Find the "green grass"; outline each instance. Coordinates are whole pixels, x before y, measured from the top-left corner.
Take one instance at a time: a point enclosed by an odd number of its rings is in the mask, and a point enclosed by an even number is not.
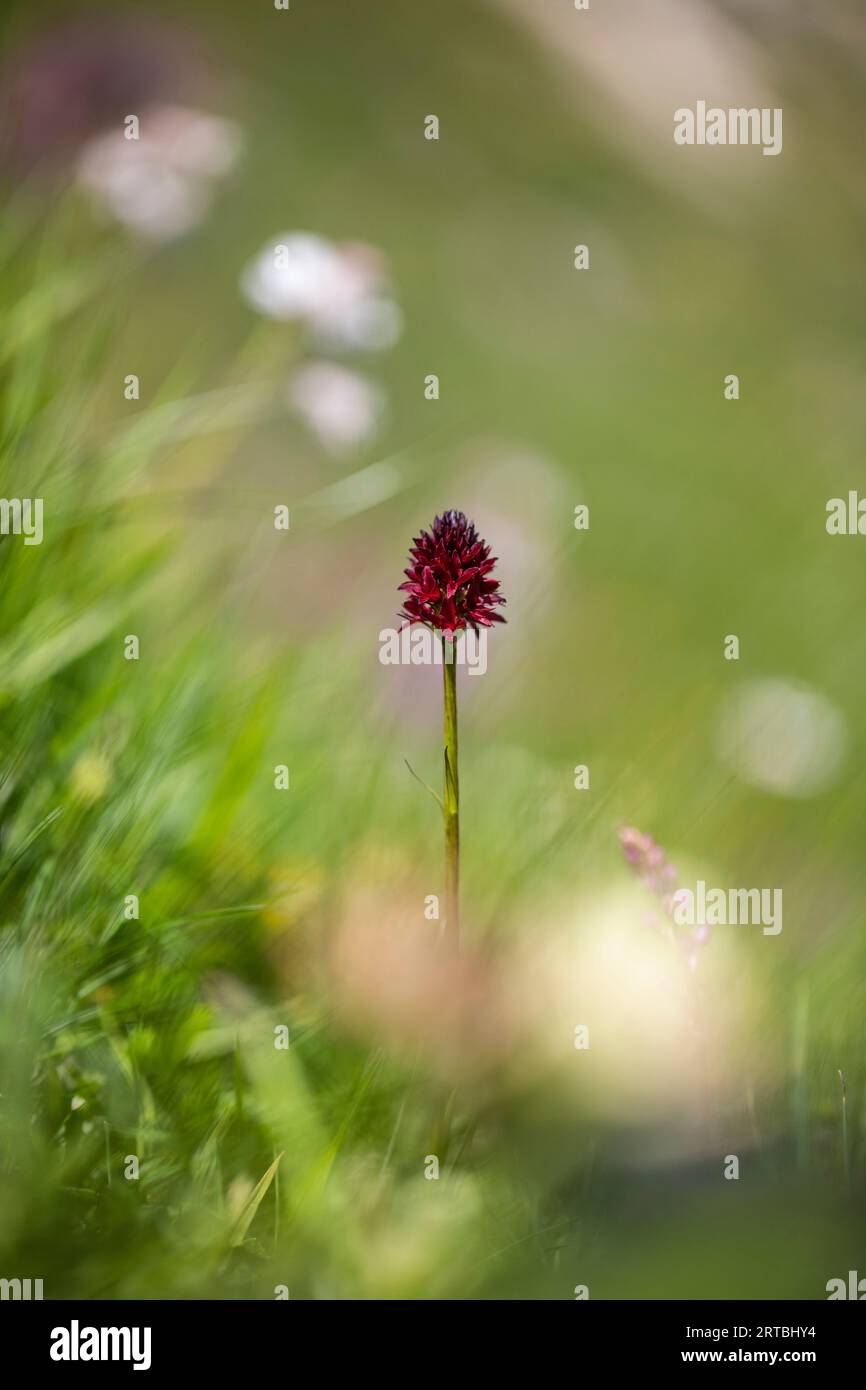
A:
[[[863,977],[863,567],[856,540],[827,540],[824,501],[857,485],[863,343],[851,305],[862,299],[862,173],[856,145],[838,145],[841,180],[806,146],[772,198],[739,192],[734,226],[676,194],[600,134],[592,95],[570,101],[526,36],[491,7],[453,3],[428,18],[421,48],[413,6],[398,4],[371,23],[353,4],[309,7],[278,42],[268,15],[207,6],[208,32],[231,79],[222,99],[246,127],[247,157],[199,232],[149,253],[93,221],[72,192],[11,185],[0,247],[0,496],[45,498],[46,543],[0,538],[0,1276],[43,1277],[47,1297],[271,1297],[284,1285],[294,1298],[570,1298],[581,1283],[596,1297],[823,1297],[826,1280],[862,1266],[866,1041]],[[427,949],[424,897],[444,891],[440,812],[404,766],[440,786],[440,673],[411,682],[375,661],[411,536],[445,506],[466,506],[502,556],[510,626],[492,635],[489,673],[461,684],[461,819],[469,1009],[454,1020]],[[380,245],[391,258],[407,328],[398,350],[361,364],[387,388],[391,416],[378,445],[343,465],[324,458],[279,404],[303,343],[293,329],[256,322],[236,291],[239,269],[269,236],[291,226]],[[623,821],[650,830],[680,864],[718,882],[781,884],[787,910],[780,938],[716,933],[700,982],[712,1081],[694,1086],[687,1034],[676,1034],[677,972],[650,935],[615,839]],[[776,675],[822,690],[847,721],[847,755],[830,790],[805,801],[772,796],[737,780],[716,755],[715,728],[725,695],[751,678]],[[382,458],[396,471],[388,499],[334,514],[329,489]],[[786,101],[817,140],[836,118],[790,68]],[[443,1091],[456,1086],[452,1135],[439,1182],[423,1177]],[[586,282],[571,270],[570,249],[590,225],[594,260]],[[427,110],[440,112],[443,140],[427,149],[419,133]],[[736,406],[723,401],[721,381],[735,369],[745,386]],[[726,632],[742,637],[738,668],[720,659]],[[426,372],[442,373],[442,402],[423,401]],[[123,376],[141,373],[142,400],[124,401]],[[591,766],[591,793],[572,790],[575,764]],[[277,503],[293,508],[287,536],[270,524]],[[574,505],[589,502],[591,530],[573,532]],[[806,269],[800,226],[818,206]],[[571,1047],[579,1021],[591,1025],[590,1053]],[[720,1176],[730,1152],[742,1159],[738,1184]],[[276,765],[290,766],[290,790],[274,790]],[[140,660],[123,659],[127,634],[140,637]],[[404,951],[421,939],[425,975]]]

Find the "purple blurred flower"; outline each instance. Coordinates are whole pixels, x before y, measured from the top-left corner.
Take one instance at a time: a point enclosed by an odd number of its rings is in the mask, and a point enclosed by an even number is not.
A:
[[[125,116],[140,113],[155,105],[207,99],[211,82],[200,39],[184,27],[151,19],[121,18],[105,10],[57,26],[20,45],[9,57],[2,74],[4,105],[2,161],[25,171],[37,167],[63,165],[89,138],[110,128],[119,128]]]
[[[666,921],[667,931],[684,953],[689,969],[696,969],[701,947],[709,940],[710,929],[707,924],[698,924],[693,927],[683,927],[676,923],[674,916],[674,899],[679,885],[677,872],[660,846],[648,835],[633,827],[622,827],[618,833],[625,861],[632,867],[639,881],[656,899]],[[651,923],[655,926],[661,925],[657,914],[651,914]]]

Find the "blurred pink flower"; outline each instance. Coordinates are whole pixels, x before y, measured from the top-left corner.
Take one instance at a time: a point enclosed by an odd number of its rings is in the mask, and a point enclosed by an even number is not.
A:
[[[322,361],[307,363],[297,371],[287,388],[289,402],[329,453],[336,455],[348,453],[366,444],[375,435],[385,407],[385,397],[381,389],[366,377],[336,363]]]
[[[354,893],[352,905],[333,942],[328,964],[329,986],[340,1017],[350,1026],[372,1033],[394,1047],[419,1048],[435,1069],[445,1076],[477,1077],[503,1062],[514,1042],[510,1015],[491,964],[469,953],[443,952],[434,923],[422,920],[423,899],[383,904],[374,893]]]
[[[688,966],[692,971],[696,968],[701,948],[709,938],[710,927],[702,923],[686,929],[676,924],[673,915],[674,899],[678,884],[678,876],[662,848],[648,835],[632,827],[623,827],[619,832],[620,843],[626,860],[634,870],[639,881],[657,900],[667,922],[668,932],[684,952]],[[659,918],[654,913],[650,918],[652,925],[659,925]]]
[[[78,158],[77,179],[114,218],[143,237],[153,240],[167,240],[187,232],[203,218],[211,201],[211,181],[226,174],[239,156],[242,136],[235,122],[178,106],[164,106],[142,113],[138,140],[125,138],[122,126],[89,140]]]

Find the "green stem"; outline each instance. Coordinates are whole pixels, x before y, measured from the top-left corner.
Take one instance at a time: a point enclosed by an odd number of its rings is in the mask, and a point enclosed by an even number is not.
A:
[[[445,931],[451,944],[456,947],[459,941],[459,801],[456,654],[453,641],[443,640],[444,701],[445,705],[445,744],[444,751],[445,773],[444,818],[446,849],[446,906]]]

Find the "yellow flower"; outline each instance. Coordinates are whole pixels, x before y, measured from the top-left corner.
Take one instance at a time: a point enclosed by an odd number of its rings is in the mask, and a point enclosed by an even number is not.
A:
[[[275,935],[296,924],[320,899],[322,888],[322,873],[319,864],[311,859],[298,858],[278,865],[270,874],[268,884],[268,899],[262,915],[266,927]]]
[[[109,762],[102,755],[87,751],[79,757],[72,770],[70,784],[74,796],[88,806],[103,797],[109,785],[111,770]]]

